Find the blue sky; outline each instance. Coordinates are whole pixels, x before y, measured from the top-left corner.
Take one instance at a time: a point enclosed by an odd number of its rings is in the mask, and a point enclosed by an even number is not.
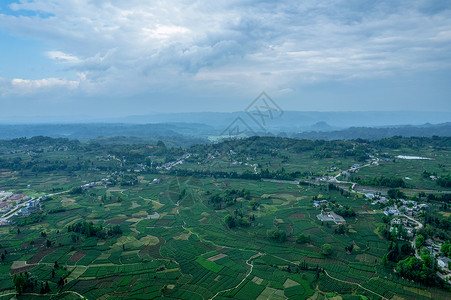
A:
[[[72,116],[111,117],[158,112],[237,111],[244,109],[261,91],[265,91],[285,110],[347,111],[380,110],[451,111],[451,1],[223,1],[51,0],[2,0],[0,6],[0,104],[3,116]]]

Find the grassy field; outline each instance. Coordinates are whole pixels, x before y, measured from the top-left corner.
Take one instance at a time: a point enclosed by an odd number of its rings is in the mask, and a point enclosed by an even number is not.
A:
[[[391,243],[378,234],[377,228],[383,224],[382,211],[371,208],[370,201],[358,194],[329,189],[327,185],[301,185],[215,176],[182,176],[165,171],[139,173],[135,184],[129,185],[116,182],[107,186],[100,185],[78,193],[65,193],[53,196],[43,202],[42,219],[22,226],[0,226],[1,251],[8,250],[4,263],[0,264],[0,297],[9,298],[14,294],[12,275],[27,272],[35,284],[33,291],[38,294],[42,285],[49,283],[49,294],[58,294],[57,298],[76,298],[81,295],[89,299],[158,298],[185,299],[328,299],[340,296],[344,299],[447,299],[449,291],[423,286],[397,277],[390,268],[381,265],[381,260]],[[81,161],[102,165],[105,169],[60,170],[36,173],[28,171],[10,174],[5,171],[0,177],[1,190],[10,190],[35,195],[49,194],[53,191],[66,191],[85,183],[98,180],[112,174],[121,163],[116,160],[105,162],[103,157],[94,151],[85,154]],[[409,188],[438,189],[436,184],[423,178],[421,174],[422,170],[435,170],[444,174],[448,171],[447,151],[436,153],[431,150],[409,151],[402,149],[389,152],[387,156],[404,155],[422,155],[435,158],[427,161],[398,160],[364,168],[357,173],[361,176],[376,176],[391,174],[410,178]],[[312,159],[312,153],[302,152],[294,154],[284,150],[276,158],[255,156],[248,160],[245,156],[238,158],[275,170],[284,167],[288,172],[312,170],[322,175],[335,173],[349,168],[355,161],[349,157]],[[313,199],[320,199],[352,208],[356,215],[346,218],[346,232],[337,234],[338,225],[331,222],[321,222],[316,217],[322,210],[313,206]],[[250,165],[234,164],[222,157],[222,162],[210,166],[215,170],[254,170]],[[238,196],[228,203],[222,202],[220,206],[211,202],[211,195],[218,194],[225,198],[228,192],[244,190],[249,193],[245,196]],[[75,225],[84,222],[107,232],[107,236],[98,236],[72,230]],[[77,150],[61,153],[50,153],[45,159],[77,161]],[[206,166],[195,161],[187,161],[178,170],[200,169]],[[271,238],[270,233],[274,229],[287,235],[282,242]],[[238,225],[231,229],[224,220],[227,215],[234,217]],[[296,243],[296,237],[302,233],[311,237],[307,243]],[[332,249],[330,255],[321,255],[323,244],[329,244]],[[121,166],[118,171],[127,173],[127,166]],[[242,218],[250,221],[240,225]],[[17,221],[23,221],[27,217],[20,217]],[[352,244],[353,251],[346,250]],[[64,285],[58,285],[61,277]],[[34,298],[31,294],[22,297]]]

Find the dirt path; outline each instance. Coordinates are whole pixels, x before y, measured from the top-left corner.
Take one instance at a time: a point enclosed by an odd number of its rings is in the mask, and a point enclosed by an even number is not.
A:
[[[387,299],[387,300],[389,299],[373,291],[368,289],[368,288],[363,287],[361,284],[352,282],[345,281],[334,277],[328,274],[326,270],[324,270],[324,272],[328,277],[332,279],[343,283],[352,284],[358,286],[358,287],[363,289],[382,298],[383,299]],[[373,279],[372,277],[370,280]]]
[[[23,296],[29,295],[42,297],[51,296],[59,296],[66,293],[71,293],[77,295],[79,298],[84,299],[88,299],[77,292],[68,290],[60,293],[54,294],[46,293],[48,294],[29,293],[22,293]],[[11,291],[4,291],[7,293],[0,293],[0,297],[10,296],[15,295],[17,295],[17,292],[13,290],[9,290]]]
[[[247,265],[251,266],[250,270],[239,284],[234,287],[217,292],[210,300],[215,298],[221,293],[232,290],[238,287],[249,277],[252,272],[253,268],[253,264],[250,263],[251,260],[257,257],[264,255],[269,255],[291,264],[296,265],[298,264],[278,256],[261,252],[259,252],[249,258],[246,262]],[[225,248],[238,250],[243,251],[250,251],[244,249],[236,248],[223,245],[219,245],[213,242],[203,238],[200,235],[185,227],[187,222],[183,221],[184,224],[182,226],[183,229],[197,236],[200,240],[211,244],[217,247],[221,248]],[[340,282],[356,285],[361,288],[384,299],[388,299],[381,295],[369,289],[364,287],[357,283],[342,280],[334,277],[328,274],[326,270],[324,270],[325,274],[332,279],[336,280]],[[176,212],[180,215],[179,211]]]
[[[265,254],[259,252],[259,253],[256,254],[250,257],[246,262],[246,264],[250,266],[250,270],[249,271],[239,284],[234,287],[220,291],[219,291],[211,298],[209,299],[211,300],[218,296],[221,293],[229,291],[239,287],[245,280],[249,277],[253,270],[253,265],[252,261],[253,259],[263,255]]]

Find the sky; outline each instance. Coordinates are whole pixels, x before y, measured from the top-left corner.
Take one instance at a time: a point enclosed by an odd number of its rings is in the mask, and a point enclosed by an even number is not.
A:
[[[214,1],[60,0],[1,0],[0,5],[0,113],[2,117],[61,116],[69,119],[74,116],[115,117],[163,112],[238,111],[245,109],[263,90],[284,110],[316,111],[365,111],[370,110],[451,111],[451,1],[439,0],[421,1],[339,1],[254,1],[218,0]]]

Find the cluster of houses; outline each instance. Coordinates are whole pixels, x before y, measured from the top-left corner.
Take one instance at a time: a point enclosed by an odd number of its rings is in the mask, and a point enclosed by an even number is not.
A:
[[[384,214],[388,216],[401,216],[405,215],[410,216],[417,216],[421,210],[427,209],[430,207],[426,204],[420,204],[419,205],[417,201],[400,199],[396,200],[402,204],[400,205],[394,204],[394,206],[387,206],[384,210]],[[390,202],[385,196],[375,195],[371,193],[365,193],[365,197],[372,200],[372,205],[381,204],[387,204]]]
[[[407,237],[412,239],[415,235],[415,230],[419,229],[421,224],[414,219],[408,217],[417,216],[421,210],[429,208],[427,204],[420,204],[416,201],[410,200],[399,199],[400,205],[389,206],[384,209],[384,215],[395,217],[390,222],[390,232],[394,231],[397,232],[399,225],[407,231]],[[440,268],[447,273],[445,276],[441,275],[442,278],[451,278],[451,259],[445,256],[441,252],[441,243],[430,239],[425,240],[425,246],[433,256],[437,258],[437,263]],[[380,203],[385,204],[389,202],[385,197],[377,196],[371,194],[366,194],[366,198],[375,199],[372,203],[374,205]]]
[[[451,278],[451,259],[445,256],[441,253],[441,247],[444,241],[428,239],[425,242],[425,246],[430,252],[430,254],[437,258],[437,264],[444,272],[445,276],[441,276],[443,279],[444,277]]]
[[[13,194],[12,192],[0,191],[0,213],[3,217],[0,220],[0,225],[9,225],[9,217],[11,216],[12,212],[16,211],[16,215],[22,216],[27,216],[36,211],[41,209],[40,201],[45,200],[44,196],[37,199],[31,197],[24,194]]]
[[[103,178],[99,181],[92,182],[84,184],[80,186],[83,190],[88,190],[86,189],[92,188],[96,186],[104,186],[106,187],[113,184],[111,180],[111,179],[112,175],[114,175],[122,176],[123,174],[122,170],[121,172],[114,171],[111,175],[108,175],[104,178]]]
[[[40,198],[33,200],[29,201],[27,204],[17,211],[17,215],[20,216],[28,216],[34,212],[35,212],[41,209],[41,206],[40,201],[42,200],[41,196]]]
[[[31,199],[32,198],[24,194],[13,194],[12,192],[0,191],[0,213],[4,214],[8,212],[17,204],[19,204],[23,201],[27,201]]]
[[[81,187],[83,190],[87,190],[88,189],[102,184],[102,182],[90,182],[92,183],[88,183],[81,186]]]
[[[384,214],[388,216],[401,216],[405,215],[410,216],[417,216],[421,210],[427,209],[430,207],[426,204],[419,204],[415,201],[409,200],[401,200],[403,199],[399,200],[403,205],[399,206],[395,205],[391,207],[386,207],[384,210]]]
[[[400,217],[396,217],[398,218],[393,218],[390,222],[390,231],[391,233],[394,229],[397,233],[397,228],[400,224],[407,232],[407,237],[410,238],[414,237],[414,230],[418,229],[419,228],[418,223],[415,222],[406,218]]]
[[[319,208],[322,204],[326,204],[327,206],[328,202],[327,200],[316,200],[312,202],[314,203],[313,204],[315,208]]]
[[[39,146],[23,145],[19,145],[18,148],[13,149],[9,149],[2,152],[5,154],[15,154],[24,153],[30,156],[33,156],[37,154],[37,153],[46,152],[64,151],[68,151],[69,149],[68,147],[64,145],[58,146],[48,145],[50,146]]]
[[[419,204],[415,201],[409,200],[402,200],[401,198],[400,202],[401,201],[403,205],[399,207],[399,210],[409,216],[416,216],[422,210],[428,209],[430,207],[426,204]]]
[[[329,182],[337,182],[337,179],[335,177],[331,176],[324,176],[322,177],[316,177],[315,179],[316,181]]]
[[[379,204],[387,204],[389,201],[386,197],[378,195],[374,195],[373,193],[366,193],[365,196],[367,199],[371,199],[373,200],[371,204],[374,205],[381,203]]]
[[[321,213],[317,215],[317,219],[323,222],[333,222],[337,224],[343,224],[347,221],[341,216],[332,211],[322,211]],[[315,208],[320,208],[322,204],[323,205],[327,205],[329,201],[325,200],[315,200],[314,199],[313,204]]]
[[[189,158],[191,155],[190,153],[186,153],[180,158],[175,161],[169,162],[165,164],[162,166],[157,166],[156,169],[163,169],[169,170],[173,167],[180,164],[184,164],[184,160]]]

